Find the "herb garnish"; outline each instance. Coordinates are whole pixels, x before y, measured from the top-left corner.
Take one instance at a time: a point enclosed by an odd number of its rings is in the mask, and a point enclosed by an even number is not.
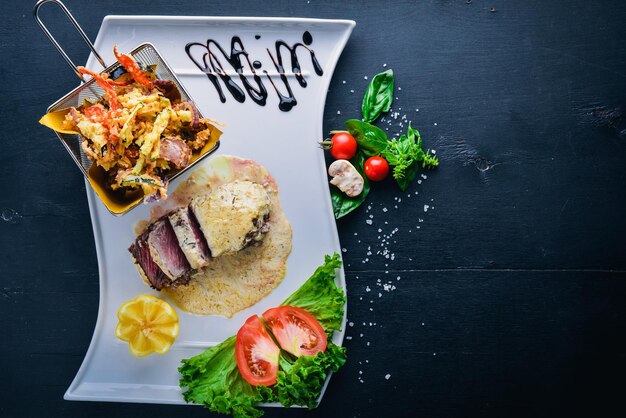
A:
[[[364,96],[362,107],[363,118],[365,122],[373,122],[379,117],[381,113],[389,111],[393,100],[394,82],[393,71],[390,69],[382,73],[376,75],[369,84]]]
[[[400,189],[405,191],[417,175],[419,169],[431,169],[437,167],[439,163],[437,157],[422,148],[422,140],[419,132],[409,124],[406,134],[397,139],[389,140],[383,130],[372,124],[381,114],[390,110],[393,99],[394,78],[392,70],[388,70],[375,76],[369,84],[364,96],[362,106],[362,120],[350,119],[345,122],[346,129],[356,139],[359,149],[356,155],[350,161],[364,178],[365,182],[363,192],[358,197],[349,197],[335,187],[331,188],[331,197],[334,215],[338,219],[353,211],[363,203],[371,188],[371,184],[363,172],[364,163],[367,157],[378,156],[384,157],[393,169],[393,175]],[[336,133],[341,131],[331,131]]]

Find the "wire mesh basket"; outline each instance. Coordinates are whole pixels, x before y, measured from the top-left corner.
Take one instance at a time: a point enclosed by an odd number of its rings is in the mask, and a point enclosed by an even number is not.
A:
[[[59,139],[110,212],[116,216],[125,214],[143,201],[143,192],[139,190],[133,192],[125,191],[114,191],[103,184],[102,176],[82,148],[81,143],[83,139],[81,135],[55,131]],[[192,101],[191,97],[162,56],[151,43],[142,43],[128,54],[141,66],[153,69],[157,79],[173,81],[179,92],[183,101]],[[41,0],[35,5],[34,15],[37,22],[53,44],[79,77],[83,79],[82,75],[39,18],[38,12],[40,7],[46,3],[55,3],[61,8],[90,48],[96,58],[104,68],[103,72],[108,74],[112,80],[125,71],[118,61],[107,67],[89,39],[62,2],[55,0]],[[94,102],[100,100],[106,92],[95,83],[95,78],[85,82],[48,107],[47,112],[52,113],[67,108],[80,106],[86,101]],[[190,164],[183,169],[170,171],[165,177],[165,181],[171,181],[190,169],[201,160],[215,151],[219,146],[219,139],[216,138],[192,156]],[[201,118],[205,117],[199,112]]]

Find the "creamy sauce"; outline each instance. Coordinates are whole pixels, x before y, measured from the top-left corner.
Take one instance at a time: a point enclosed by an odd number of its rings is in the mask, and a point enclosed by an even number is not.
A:
[[[253,161],[230,156],[221,156],[213,159],[207,167],[197,170],[168,197],[167,201],[151,209],[151,220],[136,226],[135,231],[141,231],[148,224],[178,207],[188,204],[194,196],[207,193],[212,188],[237,180],[247,180],[263,186],[270,198],[271,204],[269,223],[270,228],[261,244],[250,246],[232,255],[224,255],[210,259],[209,264],[193,275],[189,284],[172,289],[165,289],[161,292],[183,310],[199,315],[218,315],[230,317],[239,311],[255,304],[278,286],[285,276],[287,258],[291,251],[292,243],[292,234],[291,227],[285,216],[280,203],[278,189],[274,179],[265,168]]]

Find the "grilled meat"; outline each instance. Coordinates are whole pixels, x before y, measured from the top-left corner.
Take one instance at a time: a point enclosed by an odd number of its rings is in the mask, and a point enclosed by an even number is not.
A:
[[[167,218],[163,217],[152,224],[150,233],[147,240],[151,255],[153,260],[170,279],[173,282],[180,280],[180,282],[187,283],[191,272],[191,267],[180,246],[171,224]]]
[[[197,219],[213,257],[225,254],[230,254],[239,251],[252,242],[261,241],[269,228],[268,221],[270,209],[270,200],[264,188],[258,184],[247,181],[237,181],[225,184],[215,189],[208,195],[195,198],[190,206]]]
[[[189,263],[193,269],[198,269],[206,265],[211,255],[206,240],[201,231],[198,222],[193,213],[188,207],[184,207],[172,212],[168,217],[175,233],[179,244]]]
[[[158,290],[168,287],[187,284],[193,272],[207,265],[211,257],[234,253],[253,243],[261,241],[269,230],[270,200],[263,186],[247,181],[236,181],[218,187],[207,195],[195,198],[189,207],[184,207],[156,220],[139,236],[129,249],[141,275],[150,286]]]

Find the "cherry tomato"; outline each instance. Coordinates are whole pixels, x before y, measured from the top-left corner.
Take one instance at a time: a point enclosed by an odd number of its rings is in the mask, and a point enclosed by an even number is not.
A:
[[[235,353],[237,365],[242,376],[246,381],[252,385],[257,385],[270,386],[276,383],[280,352],[280,348],[276,345],[268,333],[265,327],[257,315],[252,315],[244,324],[237,333],[235,347]]]
[[[374,156],[367,159],[364,164],[364,171],[367,178],[373,181],[380,181],[384,179],[388,175],[389,169],[389,165],[387,161],[383,158],[379,156]]]
[[[283,306],[267,310],[262,316],[274,336],[282,349],[298,357],[303,355],[312,356],[326,349],[327,345],[327,336],[319,322],[310,314],[303,309],[291,306]]]
[[[348,160],[352,158],[356,154],[357,148],[357,143],[354,137],[350,134],[346,132],[340,132],[333,135],[331,139],[332,145],[330,149],[330,154],[336,159],[344,159]]]

